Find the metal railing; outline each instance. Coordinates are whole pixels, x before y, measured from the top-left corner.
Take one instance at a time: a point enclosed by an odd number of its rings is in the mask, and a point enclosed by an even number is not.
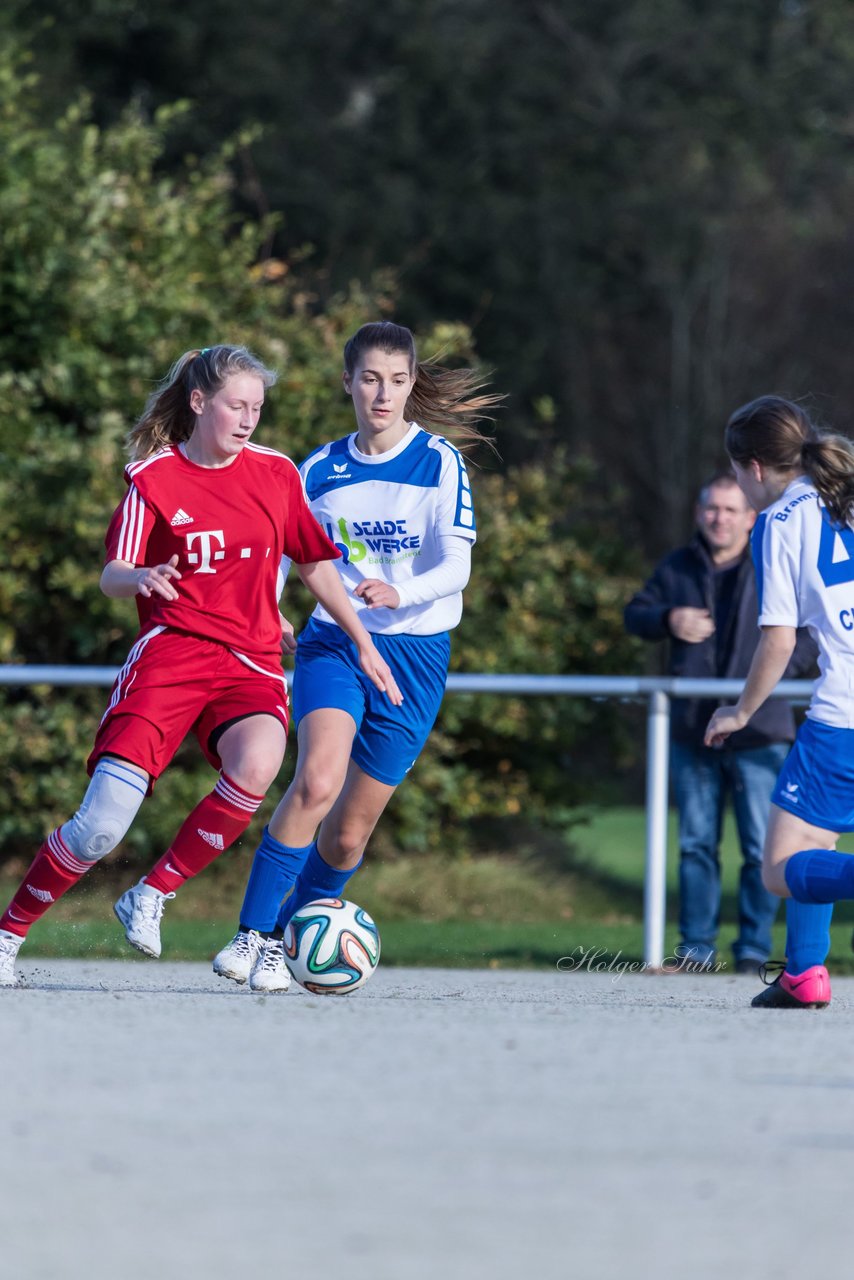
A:
[[[651,968],[660,968],[664,959],[669,771],[670,706],[673,698],[706,698],[736,701],[744,681],[712,679],[704,680],[667,677],[587,676],[554,676],[527,674],[450,674],[447,683],[448,692],[532,696],[614,697],[624,701],[647,701],[646,828],[644,891],[644,962]],[[0,685],[110,686],[118,674],[118,667],[20,666],[0,665]],[[782,681],[770,696],[787,698],[794,702],[808,702],[813,686],[811,681]]]

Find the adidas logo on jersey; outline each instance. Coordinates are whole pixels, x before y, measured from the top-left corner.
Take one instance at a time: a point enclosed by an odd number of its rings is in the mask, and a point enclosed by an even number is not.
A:
[[[193,523],[193,517],[189,516],[183,509],[179,508],[170,521],[170,525],[174,527]]]
[[[212,833],[197,829],[197,834],[212,847],[219,850],[224,850],[224,843],[221,833]]]
[[[51,903],[55,901],[54,897],[49,891],[36,888],[29,884],[26,887],[30,893],[40,901],[44,903]]]

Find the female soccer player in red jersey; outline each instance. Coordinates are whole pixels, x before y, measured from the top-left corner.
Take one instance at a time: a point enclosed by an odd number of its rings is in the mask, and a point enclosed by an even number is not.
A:
[[[15,958],[31,925],[98,860],[118,845],[143,801],[191,728],[209,762],[221,772],[217,784],[185,820],[168,850],[144,879],[124,893],[114,907],[131,944],[151,956],[160,955],[159,927],[165,901],[235,841],[246,828],[282,764],[288,724],[286,684],[281,667],[282,628],[277,605],[277,576],[283,555],[293,559],[302,580],[353,641],[365,676],[397,706],[402,699],[391,672],[349,603],[333,561],[340,554],[310,513],[296,466],[281,453],[250,443],[274,374],[244,348],[223,345],[185,353],[150,400],[128,439],[133,459],[124,473],[129,490],[114,514],[106,536],[107,558],[100,585],[107,596],[137,598],[142,629],[114,686],[88,762],[91,781],[78,812],[46,839],[0,921],[0,985],[16,985]]]

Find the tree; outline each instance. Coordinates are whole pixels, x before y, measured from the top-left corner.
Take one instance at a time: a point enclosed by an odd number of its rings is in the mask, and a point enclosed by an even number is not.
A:
[[[264,440],[300,459],[320,440],[351,430],[351,412],[339,387],[342,341],[359,323],[392,307],[391,281],[375,278],[371,290],[355,286],[320,309],[292,263],[269,257],[270,223],[235,215],[229,166],[245,136],[175,172],[161,163],[183,107],[163,107],[150,122],[133,110],[103,128],[92,121],[86,99],[77,100],[55,120],[44,118],[27,53],[8,44],[0,49],[0,178],[0,377],[6,408],[0,488],[0,519],[6,556],[0,571],[0,659],[7,662],[120,663],[137,622],[130,602],[110,600],[97,592],[103,531],[122,492],[123,437],[153,382],[183,350],[221,340],[243,341],[284,373],[265,411]],[[548,474],[535,468],[510,479],[485,473],[477,484],[488,532],[472,592],[472,617],[460,634],[460,656],[469,666],[511,670],[543,662],[614,661],[623,642],[616,604],[622,568],[608,534],[574,538],[566,498],[583,487],[583,474],[567,465]],[[26,857],[79,803],[83,766],[104,700],[103,690],[2,690],[0,757],[8,783],[0,797],[0,853]],[[509,758],[514,786],[535,818],[556,792],[556,770],[543,765],[557,744],[571,743],[572,717],[558,731],[507,707],[501,744],[480,719],[495,712],[486,704],[450,714],[421,782],[410,785],[391,829],[401,841],[434,844],[447,814],[508,813],[487,774]],[[206,784],[197,752],[190,749],[158,785],[156,799],[126,841],[126,850],[149,853],[172,837],[177,812],[186,811]],[[471,359],[471,335],[464,325],[436,324],[425,334],[423,353]],[[584,594],[588,599],[585,643],[569,646],[574,630],[558,617]],[[539,771],[525,781],[525,749],[509,741],[518,729],[534,742]],[[532,571],[548,575],[551,604],[537,607]],[[304,595],[288,594],[286,608],[299,623],[309,607]],[[476,790],[482,796],[474,806],[463,799]]]
[[[626,518],[653,554],[684,536],[694,490],[719,460],[723,421],[734,406],[766,390],[816,396],[839,426],[847,427],[854,393],[844,341],[851,323],[849,112],[854,40],[847,0],[597,0],[532,0],[389,0],[381,14],[352,0],[255,1],[237,16],[227,0],[147,0],[8,0],[10,29],[40,22],[38,57],[59,100],[77,82],[92,88],[96,121],[113,122],[131,100],[146,114],[188,93],[200,108],[176,123],[157,164],[178,169],[186,151],[208,154],[237,126],[261,121],[265,135],[232,154],[233,198],[242,211],[282,213],[274,239],[281,257],[314,245],[300,276],[324,307],[355,279],[368,280],[379,267],[395,272],[400,316],[421,331],[448,315],[470,326],[485,360],[499,369],[512,398],[499,433],[508,462],[549,455],[559,442],[606,465],[623,488]],[[531,411],[543,397],[557,407],[548,426]]]

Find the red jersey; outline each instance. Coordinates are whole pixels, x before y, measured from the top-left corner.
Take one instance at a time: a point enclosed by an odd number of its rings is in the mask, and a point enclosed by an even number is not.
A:
[[[172,580],[180,596],[175,601],[137,596],[141,627],[163,626],[220,642],[249,664],[281,671],[280,628],[277,599],[277,576],[282,555],[302,564],[338,558],[340,554],[310,512],[297,468],[291,460],[277,451],[249,443],[228,467],[206,468],[193,463],[174,445],[126,467],[127,494],[113,515],[106,535],[107,563],[117,559],[136,565],[165,564],[177,553],[181,580]]]

